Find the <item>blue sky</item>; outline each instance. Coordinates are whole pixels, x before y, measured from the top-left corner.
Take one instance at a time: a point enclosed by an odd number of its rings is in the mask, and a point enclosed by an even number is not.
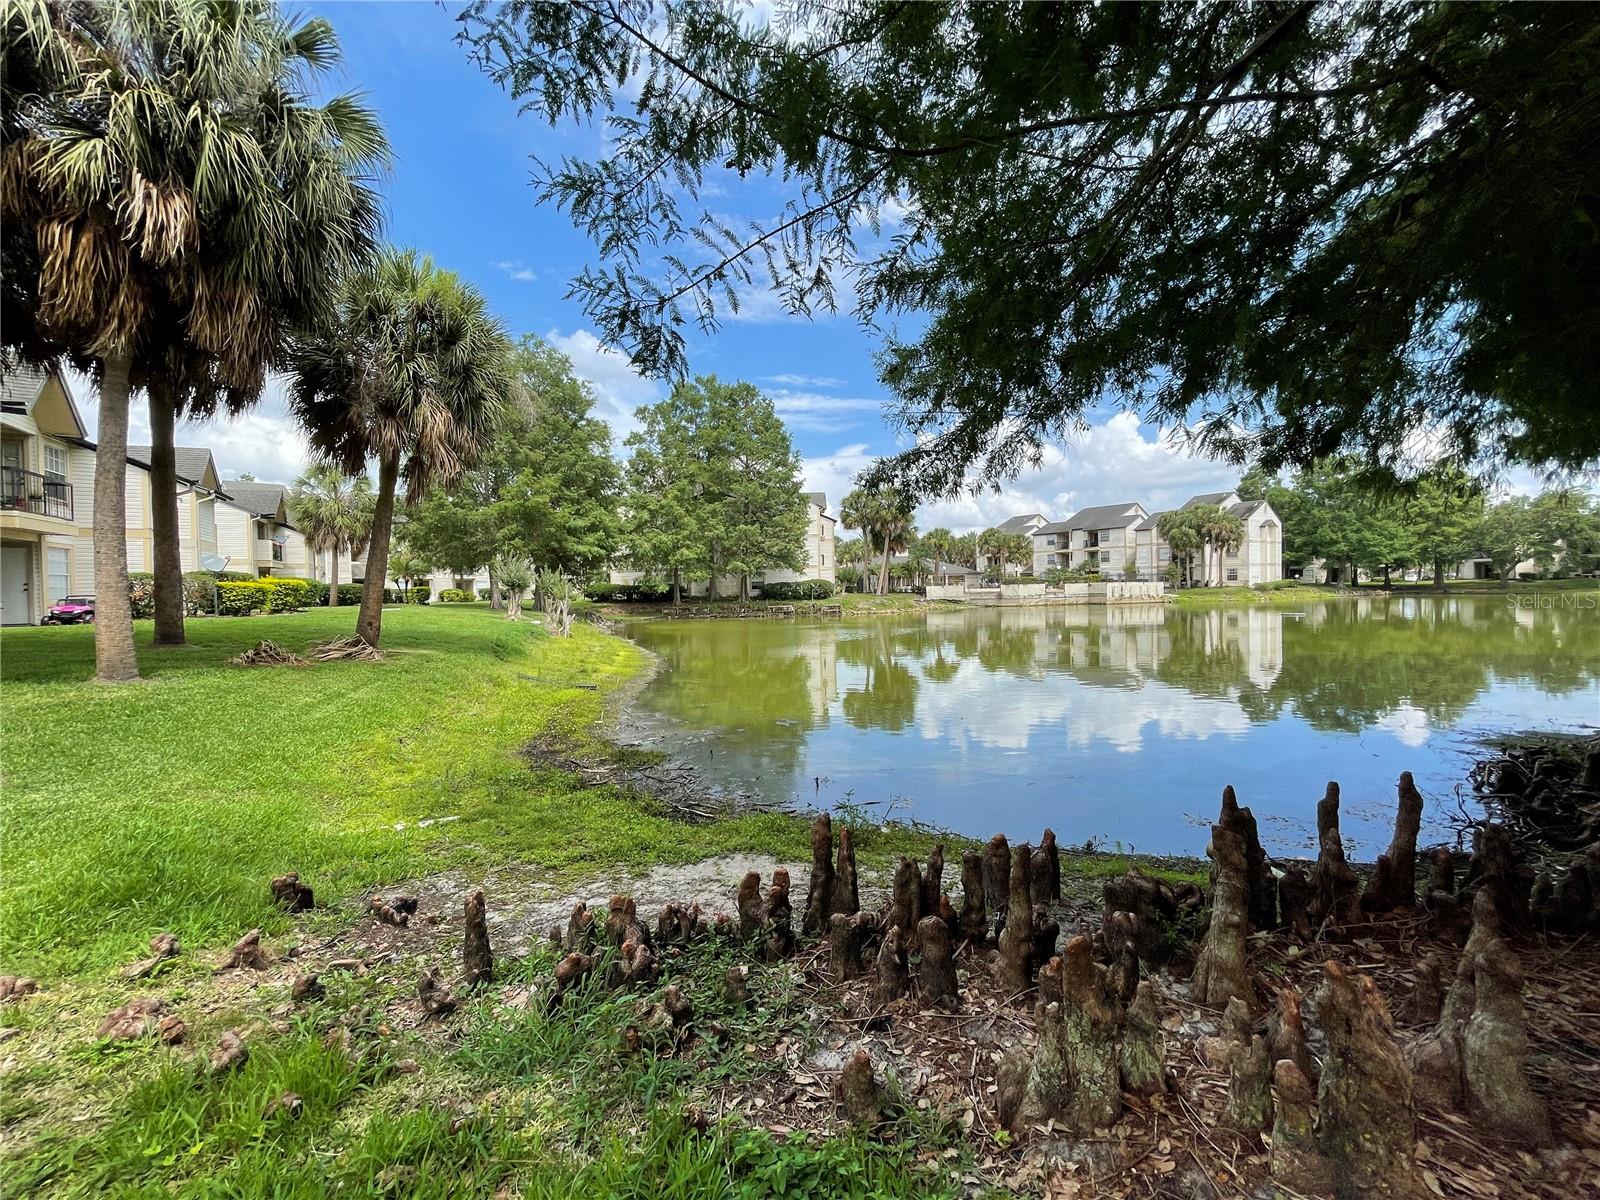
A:
[[[517,104],[482,73],[454,41],[457,2],[444,7],[431,3],[321,3],[307,9],[332,21],[345,51],[345,70],[337,89],[364,91],[388,129],[397,160],[387,187],[390,241],[423,250],[479,287],[512,331],[545,336],[570,356],[578,373],[593,385],[601,414],[621,437],[637,406],[663,394],[660,383],[640,377],[622,355],[602,345],[577,302],[565,298],[569,280],[597,256],[561,211],[535,203],[531,156],[592,155],[602,144],[598,126],[550,126],[533,115],[518,115]],[[754,382],[773,398],[803,457],[806,487],[827,492],[833,512],[855,473],[875,457],[898,449],[896,434],[881,414],[886,397],[872,369],[876,341],[845,312],[808,319],[787,314],[768,292],[747,295],[741,315],[690,346],[691,371]],[[1172,507],[1194,493],[1233,486],[1236,468],[1189,456],[1129,414],[1104,414],[1072,445],[1052,448],[1043,465],[1000,490],[922,506],[919,527],[982,528],[1016,512],[1039,511],[1057,519],[1084,505],[1137,499],[1153,509]],[[304,465],[305,443],[284,414],[281,396],[270,393],[257,411],[235,421],[182,429],[181,443],[211,446],[225,475],[248,471],[260,478],[290,482]],[[768,183],[732,181],[716,201],[731,217],[763,219],[779,209],[782,199]],[[142,414],[134,414],[133,441],[148,441]]]

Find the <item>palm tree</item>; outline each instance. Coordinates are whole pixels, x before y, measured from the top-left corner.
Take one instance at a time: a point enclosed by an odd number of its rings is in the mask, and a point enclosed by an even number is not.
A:
[[[172,417],[189,388],[239,404],[257,395],[287,326],[311,320],[324,310],[339,271],[369,248],[379,224],[379,201],[366,176],[387,161],[387,143],[371,111],[347,95],[318,106],[307,103],[305,79],[338,63],[337,47],[326,21],[291,25],[265,0],[228,5],[176,4],[144,0],[92,6],[18,0],[7,7],[4,149],[0,204],[9,246],[30,236],[37,252],[19,260],[31,276],[7,287],[35,301],[35,311],[5,338],[36,355],[47,338],[55,355],[90,364],[101,389],[94,485],[97,680],[137,678],[128,595],[124,492],[130,390],[152,383],[156,542],[164,639],[181,639],[181,581],[176,553],[176,496]]]
[[[1161,513],[1157,519],[1157,532],[1167,544],[1172,554],[1183,561],[1183,582],[1186,587],[1192,584],[1191,564],[1193,556],[1202,550],[1204,541],[1191,509],[1177,509]]]
[[[882,555],[878,581],[877,594],[885,596],[888,592],[890,561],[894,552],[905,548],[913,534],[914,507],[906,494],[895,487],[885,486],[873,490],[869,495],[868,514]]]
[[[1201,506],[1197,521],[1200,533],[1208,548],[1208,554],[1215,553],[1217,568],[1216,580],[1219,586],[1225,582],[1222,561],[1225,554],[1235,551],[1242,542],[1245,531],[1243,522],[1239,517],[1214,505]],[[1209,580],[1210,569],[1208,564],[1206,571]]]
[[[845,528],[858,530],[861,534],[860,543],[862,573],[861,578],[861,592],[866,593],[867,581],[871,573],[871,559],[874,547],[873,528],[875,513],[873,493],[861,488],[856,488],[846,495],[840,507],[840,520]]]
[[[297,341],[291,352],[290,408],[306,430],[314,450],[355,475],[371,456],[378,461],[378,485],[357,634],[370,645],[378,645],[397,488],[403,474],[406,503],[416,503],[432,485],[449,483],[476,460],[492,438],[498,416],[515,389],[510,340],[478,291],[413,251],[391,250],[343,281],[335,317],[324,331]]]
[[[331,557],[329,606],[338,606],[338,562],[340,553],[348,548],[353,560],[364,553],[372,525],[374,501],[369,477],[364,473],[351,477],[332,464],[318,462],[297,479],[288,502],[289,519],[303,535],[308,546],[315,553],[329,552]]]
[[[937,527],[920,536],[920,543],[927,551],[933,562],[932,570],[936,572],[939,565],[950,562],[954,537],[950,530],[944,527]]]
[[[911,544],[907,551],[906,567],[911,577],[913,585],[920,584],[933,569],[934,558],[927,544],[927,539],[924,537]]]

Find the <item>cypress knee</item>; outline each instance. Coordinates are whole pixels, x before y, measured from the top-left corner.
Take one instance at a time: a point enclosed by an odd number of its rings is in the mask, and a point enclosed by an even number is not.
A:
[[[1247,864],[1244,840],[1235,829],[1218,824],[1212,826],[1211,843],[1207,851],[1213,861],[1214,884],[1210,921],[1191,979],[1191,993],[1198,1002],[1217,1008],[1224,1007],[1234,996],[1249,1000],[1251,991],[1246,962],[1246,942],[1248,919],[1246,885]]]
[[[1033,924],[1030,899],[1031,856],[1029,847],[1024,843],[1013,850],[1009,881],[1009,898],[999,946],[1000,976],[1003,985],[1012,993],[1022,993],[1032,985]]]
[[[909,945],[914,938],[915,928],[922,915],[921,907],[922,883],[914,861],[902,855],[895,871],[888,925],[901,930],[902,941]]]
[[[1339,824],[1340,789],[1337,782],[1330,781],[1317,808],[1319,854],[1312,878],[1312,905],[1310,914],[1312,925],[1338,930],[1359,922],[1358,892],[1360,882],[1346,859]]]
[[[949,930],[944,920],[937,916],[923,917],[919,927],[919,938],[921,945],[921,956],[918,968],[918,985],[923,1005],[931,1007],[942,1007],[953,1010],[958,1006],[957,981]]]
[[[490,983],[493,977],[493,956],[487,929],[485,896],[481,889],[477,889],[466,899],[464,916],[465,926],[463,950],[464,986],[471,988]]]
[[[1003,924],[1009,893],[1010,851],[1006,837],[1002,834],[996,834],[988,842],[983,852],[983,883],[985,904],[988,911],[995,919],[997,931]]]
[[[876,979],[872,996],[874,1005],[881,1008],[906,993],[908,982],[907,956],[903,944],[903,936],[900,928],[891,926],[884,936],[876,961]]]
[[[853,915],[860,910],[857,869],[853,841],[853,831],[848,825],[840,830],[837,866],[834,875],[830,914],[842,913],[846,915]]]
[[[962,856],[963,905],[961,915],[961,935],[964,940],[976,946],[983,946],[989,937],[984,895],[982,855],[977,850],[967,849]]]
[[[821,934],[826,932],[832,907],[832,895],[835,885],[831,817],[824,812],[814,820],[811,830],[812,865],[802,929],[806,934]]]

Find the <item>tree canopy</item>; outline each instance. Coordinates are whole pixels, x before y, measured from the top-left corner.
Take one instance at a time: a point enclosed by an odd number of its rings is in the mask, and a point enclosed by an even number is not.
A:
[[[461,17],[476,59],[529,110],[551,121],[607,115],[603,153],[539,166],[540,196],[563,206],[606,256],[573,283],[600,332],[650,371],[682,372],[685,328],[714,329],[752,288],[773,288],[796,313],[850,302],[866,323],[923,313],[887,342],[880,364],[913,447],[878,468],[924,496],[1012,473],[1106,402],[1191,431],[1205,450],[1282,465],[1348,452],[1387,469],[1416,466],[1417,447],[1468,465],[1494,460],[1578,468],[1599,454],[1600,279],[1600,10],[1593,5],[1313,3],[1239,5],[872,3],[782,6],[766,21],[738,7],[671,0],[577,0],[568,4],[475,2]],[[727,218],[723,173],[766,177],[788,196],[780,210],[750,222]]]
[[[807,505],[800,489],[800,463],[787,430],[769,398],[749,383],[724,384],[712,375],[678,383],[665,400],[640,410],[641,429],[629,438],[628,557],[634,566],[713,580],[726,574],[739,577],[741,598],[748,598],[750,575],[773,568],[803,569]]]

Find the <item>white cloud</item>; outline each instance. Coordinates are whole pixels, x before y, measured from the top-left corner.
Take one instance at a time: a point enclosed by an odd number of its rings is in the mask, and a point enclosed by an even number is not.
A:
[[[856,475],[876,460],[877,456],[869,452],[865,443],[845,445],[832,454],[802,459],[802,474],[805,490],[824,492],[828,499],[828,511],[837,518],[842,498],[854,488]]]
[[[880,413],[884,403],[881,399],[862,397],[845,397],[781,388],[767,391],[777,413],[790,428],[811,432],[834,433],[859,426],[867,419]]]
[[[766,381],[792,387],[831,389],[845,386],[845,381],[831,377],[789,373],[764,377]]]
[[[610,424],[615,441],[619,442],[638,427],[634,412],[638,407],[656,402],[663,397],[662,385],[639,374],[626,354],[603,344],[589,329],[580,329],[565,335],[551,329],[544,339],[568,357],[577,376],[591,385],[597,398],[596,415]]]
[[[513,280],[519,282],[534,282],[537,278],[537,273],[521,260],[504,260],[498,261],[493,264],[496,268]]]

